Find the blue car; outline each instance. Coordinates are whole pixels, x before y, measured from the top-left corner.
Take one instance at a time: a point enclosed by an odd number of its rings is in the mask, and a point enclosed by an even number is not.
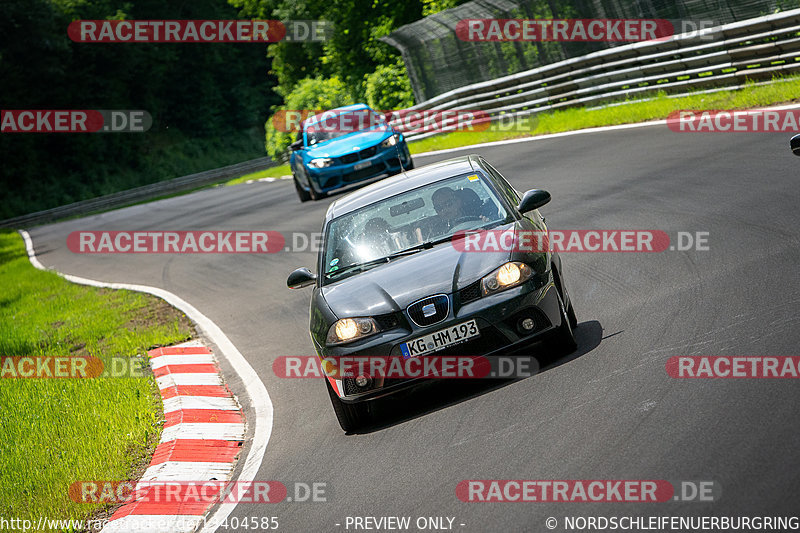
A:
[[[387,123],[384,117],[364,104],[356,104],[327,111],[310,117],[303,122],[297,139],[291,146],[290,164],[296,189],[301,202],[320,199],[332,191],[348,187],[361,182],[371,181],[397,174],[414,167],[404,136]]]

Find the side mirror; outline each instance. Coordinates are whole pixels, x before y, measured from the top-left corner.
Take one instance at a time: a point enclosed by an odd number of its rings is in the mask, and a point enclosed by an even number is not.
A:
[[[299,150],[303,148],[303,141],[304,140],[300,139],[290,144],[289,148],[291,149],[289,150],[295,151]]]
[[[308,268],[298,268],[289,275],[287,281],[287,286],[292,289],[300,289],[311,285],[315,283],[317,278]]]
[[[521,213],[525,213],[536,209],[548,203],[551,199],[550,193],[544,190],[537,189],[533,189],[525,192],[522,199],[516,209]]]
[[[793,153],[798,156],[800,156],[800,134],[798,134],[791,138],[790,143],[791,148]]]

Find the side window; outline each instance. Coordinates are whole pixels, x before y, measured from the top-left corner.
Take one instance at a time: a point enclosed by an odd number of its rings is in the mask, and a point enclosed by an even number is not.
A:
[[[501,192],[509,202],[511,205],[518,205],[521,199],[518,193],[498,171],[484,160],[482,160],[484,164],[501,188]]]

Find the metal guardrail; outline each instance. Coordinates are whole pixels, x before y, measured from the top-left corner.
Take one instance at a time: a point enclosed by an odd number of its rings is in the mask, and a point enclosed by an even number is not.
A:
[[[474,122],[496,121],[504,118],[537,114],[558,109],[596,103],[658,91],[677,94],[708,88],[739,87],[746,80],[757,80],[800,71],[800,8],[711,28],[707,34],[681,34],[666,40],[641,42],[616,47],[453,90],[404,110],[404,116],[413,111],[434,110],[482,110],[487,117]],[[64,218],[117,207],[199,187],[225,179],[267,168],[279,164],[267,158],[259,158],[234,165],[182,177],[1,221],[0,227],[28,227]],[[429,132],[407,132],[408,139],[419,139],[455,128]],[[412,130],[422,123],[421,119],[405,122]]]
[[[50,222],[72,216],[81,215],[103,210],[111,209],[162,196],[190,190],[226,179],[231,179],[246,174],[271,167],[277,164],[269,158],[265,157],[181,177],[111,194],[13,218],[0,221],[0,228],[25,228]]]
[[[679,34],[666,40],[639,42],[607,49],[507,76],[455,89],[404,110],[403,116],[408,117],[410,112],[429,110],[481,110],[485,115],[477,123],[539,113],[661,91],[678,94],[709,88],[739,87],[746,80],[761,80],[800,71],[800,8],[711,28],[705,33]],[[419,139],[455,129],[455,127],[426,132],[420,127],[423,119],[413,120],[406,118],[400,128],[409,130],[405,137]]]

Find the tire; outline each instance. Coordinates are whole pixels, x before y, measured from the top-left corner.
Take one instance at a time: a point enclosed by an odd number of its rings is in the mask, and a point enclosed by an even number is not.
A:
[[[562,308],[563,306],[563,302],[566,298],[567,294],[561,283],[561,279],[554,265],[553,267],[554,281],[560,298],[559,303]],[[573,331],[577,327],[578,323],[572,300],[570,298],[570,303],[566,313],[570,325]]]
[[[303,189],[300,185],[296,177],[293,174],[293,179],[295,186],[297,194],[301,202],[305,202],[310,201],[311,197],[308,192]]]
[[[550,346],[556,356],[562,356],[574,352],[577,348],[577,344],[572,325],[573,321],[570,317],[570,313],[565,307],[560,294],[558,296],[559,309],[561,314],[561,325],[557,328],[553,334],[550,342]]]
[[[315,201],[325,198],[327,196],[325,193],[317,192],[314,188],[313,183],[309,182],[310,196],[311,199]]]
[[[578,323],[577,319],[572,302],[571,300],[570,303],[569,307],[567,311],[567,315],[571,326],[573,330],[577,328]]]
[[[329,380],[326,377],[325,381],[333,408],[341,428],[346,432],[350,432],[363,426],[369,419],[368,406],[361,404],[349,404],[342,402],[330,384]]]

